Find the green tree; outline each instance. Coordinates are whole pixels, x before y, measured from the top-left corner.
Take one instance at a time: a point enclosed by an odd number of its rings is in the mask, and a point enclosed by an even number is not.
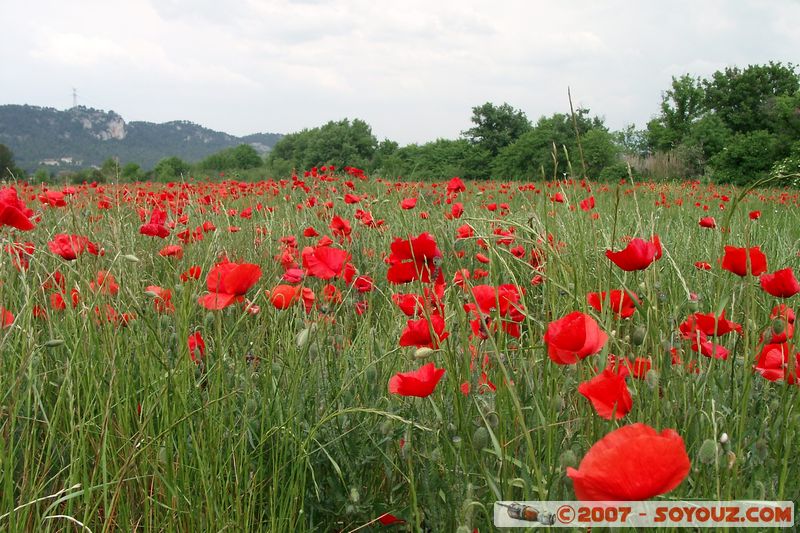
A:
[[[704,81],[706,107],[714,111],[733,132],[742,133],[760,130],[773,131],[773,119],[768,112],[769,108],[775,104],[774,100],[782,96],[796,94],[800,88],[800,78],[794,65],[770,62],[766,65],[751,65],[743,69],[736,67],[727,68],[723,71],[716,71],[710,79]]]
[[[5,179],[11,177],[15,170],[14,156],[11,150],[6,146],[0,143],[0,179]]]
[[[494,158],[502,149],[516,141],[520,137],[531,129],[531,124],[525,113],[505,103],[500,107],[488,102],[480,106],[473,107],[471,120],[474,126],[462,133],[469,141],[486,151]]]
[[[304,130],[284,136],[275,146],[267,159],[268,166],[273,169],[278,165],[285,166],[287,163],[296,169],[304,169],[329,164],[333,164],[339,167],[348,166],[368,168],[372,161],[378,142],[367,123],[359,119],[331,121],[320,127]]]
[[[190,168],[190,164],[175,156],[161,159],[154,168],[154,175],[159,179],[164,179],[168,180],[177,178],[188,175]]]
[[[663,93],[659,116],[647,123],[647,135],[649,144],[654,150],[666,151],[677,147],[689,133],[693,124],[705,111],[705,95],[701,79],[686,74],[678,78],[673,77],[670,89]]]
[[[134,181],[140,179],[142,176],[142,172],[140,167],[137,163],[129,162],[122,167],[121,175],[124,179]]]
[[[731,183],[741,185],[766,177],[778,157],[779,147],[777,137],[765,129],[746,133],[736,133],[722,151],[715,155],[709,162],[716,180],[723,183]]]

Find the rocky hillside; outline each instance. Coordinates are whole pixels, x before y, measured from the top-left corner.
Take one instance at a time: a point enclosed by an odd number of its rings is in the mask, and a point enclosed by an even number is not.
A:
[[[163,157],[175,156],[194,162],[222,149],[246,143],[251,145],[262,154],[269,151],[282,136],[274,133],[259,133],[242,137],[238,137],[206,128],[188,121],[176,121],[160,124],[145,122],[127,122],[117,113],[78,106],[65,111],[26,105],[1,105],[0,110],[0,144],[5,144],[13,151],[17,166],[29,171],[42,167],[58,170],[72,170],[100,164],[109,157],[118,157],[122,163],[134,162],[145,168],[151,168]]]

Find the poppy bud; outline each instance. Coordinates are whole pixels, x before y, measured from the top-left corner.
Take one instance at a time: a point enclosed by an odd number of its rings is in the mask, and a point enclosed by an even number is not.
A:
[[[567,467],[571,467],[576,468],[578,465],[578,460],[574,450],[568,449],[562,453],[559,458],[559,463],[562,469],[566,469]]]
[[[461,437],[458,435],[456,435],[452,437],[452,443],[455,448],[460,448],[462,441]]]
[[[134,263],[140,262],[139,261],[138,257],[132,254],[125,254],[127,255],[123,255],[123,258],[128,261]]]
[[[785,331],[786,323],[782,318],[776,318],[772,323],[772,329],[775,335],[781,334]]]
[[[415,351],[414,356],[415,359],[422,359],[426,358],[432,354],[436,351],[431,348],[427,347],[420,347]]]
[[[647,372],[645,376],[645,380],[648,386],[653,390],[657,389],[659,385],[659,381],[660,377],[658,371],[652,369]]]
[[[474,432],[472,436],[472,440],[473,446],[476,451],[480,451],[488,445],[490,437],[488,429],[485,427],[478,427]]]
[[[307,344],[309,335],[309,328],[305,328],[299,332],[296,336],[296,344],[298,348],[303,348]]]
[[[62,345],[66,342],[62,339],[50,339],[44,343],[44,346],[48,348],[54,348]]]
[[[699,307],[699,303],[695,300],[690,300],[687,306],[689,310],[693,313],[698,311]]]
[[[631,335],[631,342],[634,346],[638,346],[642,345],[645,339],[647,331],[645,327],[639,324],[634,330]]]
[[[388,419],[383,421],[380,426],[380,431],[383,435],[387,435],[391,434],[392,430],[392,424],[391,420]]]
[[[488,413],[485,416],[487,424],[493,429],[498,427],[499,423],[499,418],[496,412],[493,411]]]
[[[703,442],[698,452],[698,459],[701,463],[706,464],[710,464],[714,463],[718,455],[719,450],[716,442],[712,439],[707,439],[703,441]]]
[[[727,433],[723,433],[720,437],[719,441],[722,446],[723,450],[727,452],[730,452],[731,448],[729,437]]]

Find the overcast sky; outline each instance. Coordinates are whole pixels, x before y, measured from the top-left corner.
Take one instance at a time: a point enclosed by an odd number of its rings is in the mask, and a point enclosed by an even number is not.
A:
[[[531,118],[568,111],[567,86],[571,87],[574,102],[604,116],[609,126],[616,129],[633,122],[640,127],[657,112],[661,92],[668,87],[672,76],[688,73],[706,76],[727,66],[782,61],[800,63],[800,1],[576,1],[570,2],[435,0],[334,0],[75,0],[0,0],[4,23],[0,41],[0,104],[30,104],[64,109],[72,106],[72,88],[77,87],[79,104],[114,111],[128,120],[154,121],[187,120],[237,135],[259,132],[291,132],[347,117],[367,120],[376,136],[405,143],[455,137],[470,126],[471,107],[490,101],[519,107]]]

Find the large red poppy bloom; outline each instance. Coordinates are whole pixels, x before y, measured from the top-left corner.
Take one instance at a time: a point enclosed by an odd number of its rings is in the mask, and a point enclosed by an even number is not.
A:
[[[765,255],[761,250],[759,246],[748,248],[742,248],[730,246],[725,246],[725,251],[721,266],[725,270],[729,271],[739,276],[743,277],[748,274],[748,269],[747,265],[749,256],[750,269],[749,273],[755,276],[758,276],[767,271],[767,260]]]
[[[599,352],[605,344],[608,338],[607,334],[600,329],[596,321],[591,317],[579,311],[575,311],[562,318],[550,323],[544,336],[544,340],[547,345],[549,358],[558,364],[574,364],[579,360]]]
[[[18,198],[17,191],[12,187],[0,188],[0,227],[5,226],[9,226],[24,231],[34,230],[34,226],[30,219],[33,214],[33,210],[27,208],[24,202]]]
[[[445,372],[445,369],[437,369],[434,363],[431,362],[414,371],[394,375],[389,382],[388,389],[390,393],[405,396],[426,397],[433,393],[439,381]]]
[[[755,371],[759,373],[764,378],[771,381],[781,381],[785,380],[790,383],[794,383],[797,378],[797,368],[800,367],[800,353],[795,353],[787,343],[782,343],[778,344],[769,344],[764,346],[758,356],[757,362],[754,366]],[[790,359],[793,355],[795,359],[795,367],[794,371],[790,371]]]
[[[245,294],[260,278],[262,274],[261,268],[257,265],[248,263],[241,263],[224,262],[214,266],[209,273],[207,279],[207,287],[210,293],[199,298],[198,303],[207,309],[214,310],[222,309],[235,302],[242,301]]]
[[[156,208],[152,212],[149,222],[140,226],[139,233],[143,235],[151,236],[161,238],[166,238],[170,233],[169,229],[164,225],[168,214],[164,211]]]
[[[592,404],[599,416],[607,420],[619,419],[626,415],[632,407],[632,399],[626,384],[625,377],[628,373],[627,367],[619,364],[616,371],[610,367],[590,380],[581,383],[578,387],[578,392],[588,399]]]
[[[307,274],[325,280],[330,279],[340,274],[345,263],[350,260],[350,254],[344,250],[339,249],[328,246],[304,247],[302,254],[302,261]]]
[[[760,277],[760,283],[763,290],[774,297],[783,298],[788,298],[800,293],[800,285],[793,272],[792,268],[786,268],[770,274],[762,274]]]
[[[646,269],[650,264],[661,257],[662,253],[661,243],[657,235],[654,235],[650,241],[646,241],[640,238],[633,238],[624,249],[618,252],[614,252],[611,250],[606,250],[605,255],[615,264],[624,271],[633,271]]]
[[[567,467],[567,475],[572,479],[577,499],[583,501],[637,501],[644,500],[669,492],[678,486],[688,475],[691,466],[683,440],[675,430],[667,429],[659,433],[651,427],[641,423],[635,423],[612,431],[593,445],[584,457],[577,470],[571,467]]]
[[[437,283],[443,282],[440,264],[443,256],[434,239],[429,233],[425,232],[416,237],[407,239],[396,238],[391,245],[391,253],[388,259],[390,266],[387,272],[388,281],[395,284],[407,283],[418,279],[423,282],[429,282],[435,279]]]

